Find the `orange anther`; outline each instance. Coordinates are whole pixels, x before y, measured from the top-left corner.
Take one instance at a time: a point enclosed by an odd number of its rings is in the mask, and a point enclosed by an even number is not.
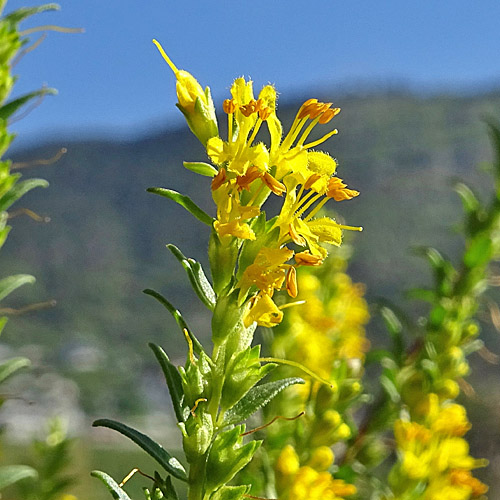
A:
[[[227,99],[223,101],[223,111],[227,114],[231,114],[235,112],[236,108],[236,104],[234,100],[235,99]]]
[[[225,182],[226,178],[226,170],[223,168],[221,168],[218,173],[213,179],[211,185],[212,192],[216,190]]]
[[[241,106],[240,105],[240,110],[245,117],[248,117],[252,114],[256,112],[257,108],[257,100],[256,102],[253,98],[248,104]]]
[[[236,182],[240,190],[245,189],[249,190],[250,185],[253,181],[262,176],[262,171],[258,167],[251,165],[247,170],[245,174],[237,177]]]
[[[307,190],[311,188],[313,184],[321,178],[321,175],[317,173],[312,173],[314,174],[310,175],[306,182],[304,184],[304,190]]]
[[[320,124],[324,124],[327,123],[340,112],[340,108],[329,108],[320,116],[319,121]]]
[[[267,119],[271,114],[272,113],[272,109],[269,107],[264,107],[264,108],[259,110],[258,112],[259,116],[262,121],[266,121]]]
[[[297,119],[301,119],[309,115],[310,111],[312,105],[316,104],[318,102],[316,98],[311,98],[304,102],[299,110],[297,114]]]
[[[286,186],[282,183],[280,182],[267,172],[266,172],[262,178],[263,181],[270,190],[274,193],[279,196],[282,196],[286,191]]]

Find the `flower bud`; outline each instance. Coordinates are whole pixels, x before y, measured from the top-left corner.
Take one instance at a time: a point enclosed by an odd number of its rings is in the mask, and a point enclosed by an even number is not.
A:
[[[178,101],[177,106],[184,115],[191,130],[204,146],[211,137],[218,136],[218,128],[214,105],[211,96],[208,86],[204,91],[196,79],[188,72],[184,70],[180,70],[174,65],[161,46],[156,40],[152,40],[167,63],[174,73],[176,78],[176,89]]]

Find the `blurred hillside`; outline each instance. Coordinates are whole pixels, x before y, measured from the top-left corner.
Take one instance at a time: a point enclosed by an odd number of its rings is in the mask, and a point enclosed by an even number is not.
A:
[[[40,393],[49,391],[67,394],[67,407],[80,406],[91,416],[121,416],[162,408],[166,401],[158,401],[158,394],[167,394],[147,342],[161,343],[173,359],[180,362],[185,352],[184,340],[170,316],[155,300],[140,293],[145,287],[158,290],[183,312],[186,319],[202,340],[208,338],[207,313],[191,291],[183,270],[164,245],[173,242],[187,255],[205,262],[208,229],[173,203],[144,191],[151,186],[169,187],[190,196],[209,213],[214,213],[210,192],[210,180],[183,169],[182,161],[206,161],[205,153],[186,127],[179,130],[165,130],[127,142],[71,140],[54,141],[26,151],[18,151],[13,160],[27,162],[52,156],[63,146],[69,151],[57,164],[21,170],[24,176],[39,176],[50,180],[49,191],[34,191],[23,199],[23,205],[52,220],[47,225],[25,217],[16,218],[1,262],[0,275],[24,272],[37,276],[37,285],[18,291],[9,304],[14,307],[54,299],[58,306],[12,318],[4,334],[2,350],[11,349],[34,360],[36,377],[25,380],[23,388],[29,401],[38,401]],[[500,117],[500,92],[477,96],[439,95],[425,98],[396,92],[371,95],[344,96],[334,104],[343,110],[334,122],[340,133],[325,144],[325,149],[339,160],[338,175],[352,187],[361,191],[359,199],[334,205],[348,224],[364,226],[364,232],[351,239],[355,252],[350,270],[355,280],[367,283],[369,298],[382,296],[395,299],[402,290],[430,281],[426,265],[408,252],[411,246],[427,244],[437,247],[452,255],[458,251],[461,239],[450,230],[461,214],[460,204],[450,185],[457,176],[487,192],[489,178],[475,169],[491,157],[483,116]],[[285,124],[290,123],[301,102],[280,102],[278,114]],[[383,336],[373,328],[369,335],[378,343]],[[499,342],[490,331],[493,350]],[[500,405],[499,393],[492,403]],[[53,375],[56,368],[65,378]]]

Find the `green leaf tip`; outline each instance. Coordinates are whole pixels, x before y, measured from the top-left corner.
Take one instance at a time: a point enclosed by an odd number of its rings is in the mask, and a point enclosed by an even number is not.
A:
[[[187,475],[185,470],[181,463],[176,458],[172,456],[159,444],[146,435],[122,423],[108,419],[100,419],[93,422],[92,427],[106,427],[119,432],[133,441],[145,451],[153,458],[169,473],[176,478],[186,482],[187,480]]]

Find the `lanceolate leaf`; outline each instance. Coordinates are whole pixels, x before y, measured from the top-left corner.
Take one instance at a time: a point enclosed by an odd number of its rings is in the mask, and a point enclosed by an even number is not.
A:
[[[29,478],[36,479],[38,476],[37,472],[32,468],[28,466],[22,465],[12,465],[0,467],[0,490],[4,489],[4,488],[24,479]]]
[[[30,367],[31,363],[29,359],[21,357],[16,357],[18,358],[13,358],[8,360],[0,365],[0,383],[7,379],[10,376],[19,370],[23,368]]]
[[[0,211],[5,211],[16,201],[29,191],[37,187],[46,187],[49,185],[47,181],[42,179],[31,179],[18,183],[11,188],[4,196],[0,198]]]
[[[256,386],[249,390],[245,396],[229,410],[225,413],[223,425],[232,425],[244,420],[271,401],[276,395],[290,385],[306,383],[303,379],[296,377],[279,380]]]
[[[30,275],[20,274],[7,277],[0,280],[0,301],[16,289],[21,286],[28,283],[32,285],[35,281],[35,278]]]
[[[116,481],[107,474],[103,472],[95,470],[91,472],[91,476],[95,477],[102,481],[110,492],[114,499],[119,500],[131,500],[127,494],[119,485]]]
[[[42,89],[26,94],[18,98],[7,103],[0,108],[0,119],[5,120],[9,118],[12,115],[20,108],[34,98],[41,96],[48,95],[53,95],[57,94],[57,90],[50,88],[42,88]]]
[[[183,207],[199,220],[211,227],[214,219],[205,212],[199,207],[187,196],[166,188],[154,187],[152,188],[148,188],[147,191],[170,199],[177,203]]]
[[[188,326],[181,314],[170,302],[159,293],[151,289],[147,289],[142,292],[153,297],[161,303],[172,315],[182,332],[187,331],[190,338],[193,343],[193,348],[195,353],[199,354],[204,351],[203,347],[196,337],[191,331]]]
[[[193,288],[202,302],[211,310],[215,309],[216,297],[215,293],[202,268],[200,263],[190,258],[186,258],[176,246],[169,244],[167,247],[179,261],[187,272],[190,281]]]
[[[162,368],[169,390],[177,420],[180,422],[184,422],[189,415],[189,407],[184,404],[184,395],[182,387],[182,379],[177,369],[170,361],[167,355],[162,348],[152,343],[149,344]]]
[[[204,176],[210,177],[214,177],[219,172],[212,165],[202,162],[183,162],[184,167],[194,172]]]
[[[144,434],[122,423],[107,419],[100,419],[95,421],[92,425],[96,427],[99,426],[107,427],[121,433],[133,441],[149,454],[153,458],[169,473],[175,477],[183,481],[187,481],[186,471],[182,465],[176,458],[171,456],[163,447]]]

